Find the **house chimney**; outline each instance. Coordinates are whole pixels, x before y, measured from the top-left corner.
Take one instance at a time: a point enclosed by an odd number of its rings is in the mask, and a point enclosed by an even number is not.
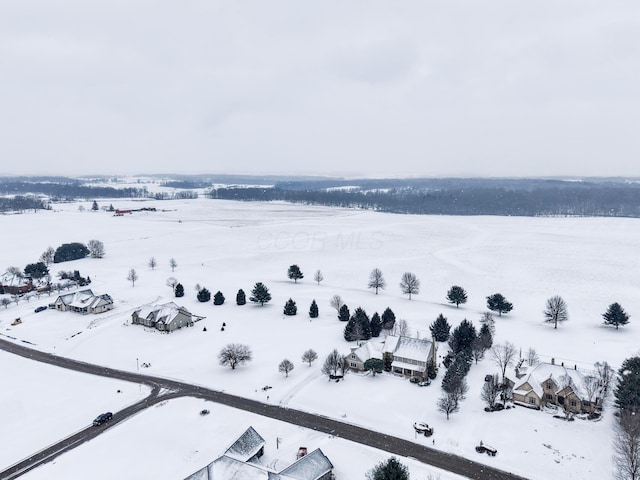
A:
[[[554,365],[555,365],[555,359],[553,358],[551,358],[551,364]]]

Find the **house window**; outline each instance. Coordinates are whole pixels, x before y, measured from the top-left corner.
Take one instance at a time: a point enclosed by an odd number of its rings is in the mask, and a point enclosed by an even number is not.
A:
[[[529,399],[529,403],[532,404],[536,404],[536,401],[534,397],[530,397]]]
[[[583,408],[584,407],[588,407],[590,406],[590,402],[588,401],[582,401]]]
[[[350,362],[350,367],[352,368],[356,368],[357,366],[358,365],[354,362]]]
[[[571,400],[570,403],[571,407],[575,407],[577,406],[577,402],[575,400]]]
[[[551,381],[550,383],[549,381],[546,386],[546,388],[550,390],[551,389],[553,388],[552,385]]]
[[[551,400],[553,399],[553,396],[550,394],[546,394],[546,399]]]
[[[357,358],[356,357],[355,354],[352,354],[351,357],[353,359]]]

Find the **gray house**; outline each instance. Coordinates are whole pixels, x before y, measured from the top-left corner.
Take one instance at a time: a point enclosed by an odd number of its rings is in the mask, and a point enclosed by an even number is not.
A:
[[[132,313],[132,324],[139,324],[158,329],[158,330],[170,332],[185,326],[193,326],[192,314],[187,309],[171,302],[160,304],[149,304],[141,307]]]
[[[114,308],[114,304],[113,300],[108,294],[98,295],[94,295],[91,289],[84,290],[59,296],[54,303],[49,305],[49,308],[54,308],[59,311],[72,311],[77,313],[86,314],[91,313],[96,314],[105,312]]]
[[[187,477],[185,480],[317,480],[331,480],[333,476],[332,472],[333,466],[329,460],[319,448],[301,457],[284,469],[279,472],[262,464],[259,460],[264,454],[265,440],[250,426],[221,456],[208,465]]]

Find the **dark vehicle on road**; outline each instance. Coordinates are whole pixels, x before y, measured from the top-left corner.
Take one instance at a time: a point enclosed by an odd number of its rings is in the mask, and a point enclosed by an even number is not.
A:
[[[428,425],[427,423],[423,422],[415,422],[414,424],[414,428],[416,432],[416,433],[424,435],[426,437],[433,435],[433,428]]]
[[[111,420],[113,416],[114,415],[110,412],[106,412],[99,415],[93,422],[93,426],[99,426]]]
[[[36,313],[38,313],[47,309],[47,307],[45,306],[41,306],[37,307],[34,311]]]

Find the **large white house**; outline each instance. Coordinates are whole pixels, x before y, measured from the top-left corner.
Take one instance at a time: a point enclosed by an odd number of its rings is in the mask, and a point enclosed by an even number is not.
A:
[[[95,295],[90,288],[79,291],[59,296],[54,303],[50,305],[50,308],[54,308],[59,311],[72,311],[77,313],[86,314],[91,313],[96,314],[105,312],[114,308],[114,303],[112,297],[107,294]]]
[[[332,471],[334,466],[319,448],[298,458],[294,463],[279,471],[262,464],[259,459],[264,455],[265,440],[250,426],[220,457],[196,472],[188,476],[185,480],[322,480],[328,480],[333,478]]]

